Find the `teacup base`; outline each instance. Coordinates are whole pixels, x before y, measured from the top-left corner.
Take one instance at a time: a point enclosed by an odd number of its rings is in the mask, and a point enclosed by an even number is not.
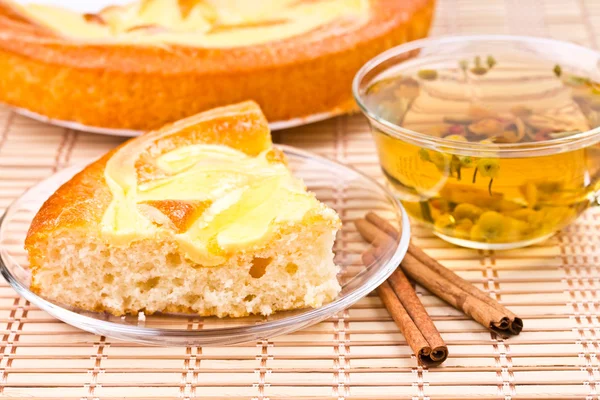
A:
[[[554,233],[527,240],[508,243],[486,243],[467,240],[448,236],[434,231],[433,233],[440,238],[452,244],[463,247],[481,250],[507,250],[526,247],[535,244],[545,241],[555,235]]]

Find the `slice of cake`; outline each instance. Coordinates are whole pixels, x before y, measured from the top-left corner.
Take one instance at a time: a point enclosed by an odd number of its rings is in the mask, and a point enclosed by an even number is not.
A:
[[[90,165],[57,190],[44,204],[32,222],[26,241],[32,272],[32,290],[50,300],[88,310],[109,312],[116,315],[140,312],[178,312],[222,316],[243,316],[254,313],[267,314],[280,310],[319,306],[334,299],[340,290],[332,250],[335,234],[341,223],[335,212],[317,200],[289,170],[283,153],[272,147],[267,121],[256,103],[246,102],[195,115],[125,143]]]

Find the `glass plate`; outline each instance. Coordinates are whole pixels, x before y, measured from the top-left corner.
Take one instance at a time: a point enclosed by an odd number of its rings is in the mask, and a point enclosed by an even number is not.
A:
[[[23,108],[16,107],[4,104],[4,106],[11,109],[18,114],[48,124],[84,132],[114,136],[131,137],[140,136],[144,131],[128,129],[109,128],[103,127],[85,125],[77,122],[54,119],[48,117]],[[328,119],[346,113],[341,109],[328,112],[315,114],[304,117],[294,118],[289,120],[269,122],[270,129],[274,131],[296,127]]]
[[[287,146],[277,146],[285,152],[291,169],[295,176],[302,178],[310,190],[321,200],[336,210],[342,219],[343,226],[337,236],[334,248],[336,263],[342,268],[338,277],[343,289],[337,299],[317,309],[305,309],[275,313],[267,317],[259,316],[232,318],[200,317],[196,315],[171,314],[135,315],[116,317],[109,314],[89,312],[54,303],[37,295],[30,291],[30,277],[26,255],[23,245],[27,230],[32,219],[45,200],[63,183],[70,179],[82,166],[68,168],[48,178],[30,189],[12,204],[0,220],[0,270],[3,276],[21,296],[58,319],[74,326],[98,335],[156,345],[227,345],[263,339],[305,328],[330,317],[355,303],[380,285],[393,271],[405,255],[409,243],[410,229],[407,216],[401,205],[388,190],[370,178],[348,167],[306,152]],[[388,219],[402,233],[400,239],[381,252],[381,258],[369,265],[362,265],[361,254],[371,246],[363,241],[353,222],[372,209]]]

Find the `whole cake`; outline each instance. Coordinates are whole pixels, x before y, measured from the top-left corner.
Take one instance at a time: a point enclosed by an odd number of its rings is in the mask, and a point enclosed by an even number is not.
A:
[[[56,7],[31,4],[24,5],[10,0],[0,0],[0,101],[53,119],[76,122],[93,127],[148,130],[214,107],[251,99],[259,103],[269,121],[281,121],[324,113],[341,113],[355,108],[351,96],[351,81],[359,67],[377,54],[395,45],[426,36],[430,25],[435,0],[144,0],[124,6],[112,6],[93,14],[82,14]]]
[[[32,223],[25,242],[32,273],[31,290],[49,299],[86,310],[109,312],[116,315],[140,312],[180,312],[221,316],[244,316],[252,313],[269,314],[275,311],[319,306],[334,299],[340,290],[332,249],[335,235],[341,223],[335,211],[320,203],[288,169],[284,154],[272,147],[267,121],[255,102],[247,102],[208,111],[177,122],[127,142],[90,165],[57,190],[42,206]]]

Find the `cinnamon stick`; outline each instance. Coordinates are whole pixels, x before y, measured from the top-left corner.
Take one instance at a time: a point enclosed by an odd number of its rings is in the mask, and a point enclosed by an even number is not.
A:
[[[424,264],[430,269],[460,289],[487,305],[492,310],[489,315],[490,319],[489,324],[490,329],[502,335],[511,334],[516,335],[520,333],[523,327],[523,321],[518,316],[474,286],[443,266],[436,260],[430,257],[419,248],[411,243],[409,246],[409,254]]]
[[[411,243],[407,253],[401,264],[402,268],[407,275],[434,294],[471,317],[476,321],[502,336],[513,334],[519,334],[523,326],[522,320],[509,310],[451,271],[447,269],[416,246]],[[366,240],[371,242],[375,240],[383,242],[382,234],[388,235],[390,239],[399,237],[399,232],[390,224],[376,214],[371,212],[366,215],[365,219],[357,222],[357,228]]]
[[[389,236],[395,239],[399,238],[400,234],[388,221],[373,212],[369,212],[365,215],[365,219],[380,230],[387,234]]]
[[[423,365],[429,367],[437,366],[446,360],[448,355],[448,349],[413,288],[401,269],[397,269],[377,290],[381,300],[400,329],[418,360]],[[377,262],[374,248],[366,251],[362,257],[366,266]]]
[[[461,289],[474,296],[507,317],[501,319],[492,330],[503,330],[507,329],[514,334],[518,334],[522,329],[523,325],[521,319],[477,288],[466,281],[450,270],[444,267],[436,260],[430,257],[418,247],[410,242],[408,252],[426,265],[435,272],[453,283]],[[378,227],[392,238],[397,239],[399,234],[390,223],[373,212],[366,213],[365,219]]]
[[[420,360],[423,364],[430,366],[439,364],[446,360],[448,353],[447,347],[430,317],[417,295],[413,287],[404,274],[402,270],[398,268],[388,279],[390,285],[407,311],[412,320],[429,344],[431,349],[430,353],[422,352],[419,354]]]

